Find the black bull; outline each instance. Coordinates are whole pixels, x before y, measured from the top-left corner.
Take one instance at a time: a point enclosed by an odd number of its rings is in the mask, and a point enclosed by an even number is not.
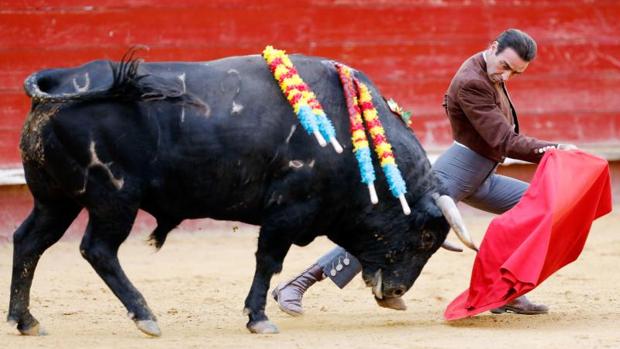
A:
[[[363,266],[363,278],[385,297],[398,297],[410,288],[430,256],[440,247],[450,228],[431,195],[443,192],[417,139],[401,120],[392,115],[377,89],[359,72],[355,75],[368,85],[408,187],[406,196],[413,214],[404,216],[398,200],[391,196],[374,158],[380,203],[371,205],[365,185],[361,183],[350,140],[348,115],[339,77],[330,61],[306,56],[291,56],[296,68],[315,93],[334,125],[345,152],[337,155],[331,147],[321,148],[312,136],[305,133],[261,56],[231,57],[206,63],[141,63],[133,59],[119,62],[95,61],[78,68],[46,70],[33,74],[25,83],[27,94],[32,97],[32,108],[25,123],[20,144],[27,183],[34,198],[34,208],[15,233],[9,321],[16,322],[21,334],[38,334],[42,331],[29,310],[30,289],[36,265],[42,253],[59,239],[83,207],[89,212],[89,222],[80,246],[81,253],[127,309],[139,328],[150,335],[160,335],[155,317],[142,296],[125,275],[116,256],[119,246],[127,238],[139,208],[155,216],[158,225],[150,237],[158,249],[170,231],[184,219],[208,217],[260,225],[254,280],[244,306],[249,317],[248,328],[254,332],[277,332],[263,311],[271,277],[282,270],[283,259],[292,244],[307,245],[321,233],[359,258]]]

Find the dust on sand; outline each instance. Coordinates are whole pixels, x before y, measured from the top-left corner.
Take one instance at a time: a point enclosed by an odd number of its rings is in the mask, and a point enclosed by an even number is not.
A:
[[[121,248],[120,259],[129,277],[143,294],[157,316],[164,335],[160,338],[146,338],[126,316],[126,311],[78,252],[79,239],[63,240],[49,249],[39,263],[32,289],[31,310],[50,334],[42,337],[24,337],[7,325],[0,327],[1,348],[205,348],[467,348],[525,348],[620,348],[620,337],[620,215],[615,212],[594,223],[584,251],[578,260],[557,273],[530,294],[531,300],[551,306],[551,314],[540,316],[484,313],[474,318],[447,323],[441,316],[448,303],[467,287],[474,256],[471,252],[453,253],[442,250],[432,257],[415,285],[404,297],[409,307],[408,311],[398,312],[377,307],[369,291],[358,277],[343,291],[327,280],[318,284],[306,294],[304,301],[306,315],[294,318],[280,312],[272,299],[268,298],[267,313],[282,331],[276,335],[252,335],[245,328],[246,318],[242,313],[243,303],[253,275],[257,228],[229,223],[218,223],[208,231],[173,232],[160,252],[156,253],[145,242],[145,232],[135,232]],[[282,274],[275,276],[271,286],[296,274],[333,246],[330,241],[320,238],[305,248],[293,247],[287,257]],[[6,319],[13,249],[9,243],[0,247],[0,297],[5,305],[0,311],[0,316]],[[492,216],[484,214],[468,214],[466,220],[478,242]]]

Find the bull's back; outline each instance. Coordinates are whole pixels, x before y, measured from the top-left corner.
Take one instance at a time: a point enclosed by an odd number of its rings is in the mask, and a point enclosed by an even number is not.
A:
[[[196,95],[207,108],[177,105],[167,113],[159,115],[166,147],[159,148],[162,179],[166,186],[181,189],[174,191],[185,195],[174,195],[174,206],[183,207],[186,213],[197,216],[207,215],[225,219],[250,220],[261,215],[267,206],[304,196],[311,190],[319,192],[324,180],[338,171],[346,155],[338,155],[330,148],[322,148],[302,128],[261,56],[245,56],[205,63],[172,65],[160,64],[144,65],[145,70],[157,73],[163,70],[183,83],[187,92]],[[333,120],[341,141],[347,139],[347,118],[337,76],[319,58],[302,58],[294,61],[300,73],[316,93]],[[282,183],[287,181],[301,181],[304,185]],[[162,193],[157,187],[152,193]],[[154,104],[144,108],[154,108]]]
[[[73,194],[88,196],[89,182],[102,182],[99,186],[113,191],[134,191],[140,194],[141,203],[147,210],[177,217],[210,217],[258,223],[265,209],[317,196],[336,196],[346,190],[356,167],[348,142],[348,118],[339,81],[331,64],[320,58],[293,56],[293,61],[302,77],[315,93],[334,124],[338,138],[345,147],[345,153],[339,156],[330,148],[322,148],[302,128],[262,58],[256,55],[230,58],[204,63],[142,63],[138,73],[148,76],[143,80],[155,89],[160,83],[170,91],[179,91],[192,96],[191,102],[170,98],[131,101],[115,98],[75,101],[60,105],[45,127],[49,135],[39,139],[47,139],[45,167]]]

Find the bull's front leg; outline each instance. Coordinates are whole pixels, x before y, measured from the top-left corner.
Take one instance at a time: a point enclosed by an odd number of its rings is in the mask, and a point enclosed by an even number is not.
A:
[[[256,267],[251,289],[245,301],[244,313],[250,317],[246,327],[253,333],[259,333],[263,334],[272,333],[278,333],[278,327],[269,320],[265,313],[266,298],[273,274],[278,273],[282,270],[283,261],[291,245],[291,242],[286,232],[279,229],[275,229],[267,225],[263,225],[260,230],[256,255]]]

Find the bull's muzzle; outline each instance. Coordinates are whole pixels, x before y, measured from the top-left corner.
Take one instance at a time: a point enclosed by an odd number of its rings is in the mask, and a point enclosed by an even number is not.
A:
[[[382,270],[380,269],[375,272],[375,273],[372,279],[369,283],[369,286],[371,286],[373,295],[379,300],[387,299],[392,298],[398,298],[405,294],[407,287],[403,285],[399,284],[395,284],[387,283],[383,281],[383,277]]]

